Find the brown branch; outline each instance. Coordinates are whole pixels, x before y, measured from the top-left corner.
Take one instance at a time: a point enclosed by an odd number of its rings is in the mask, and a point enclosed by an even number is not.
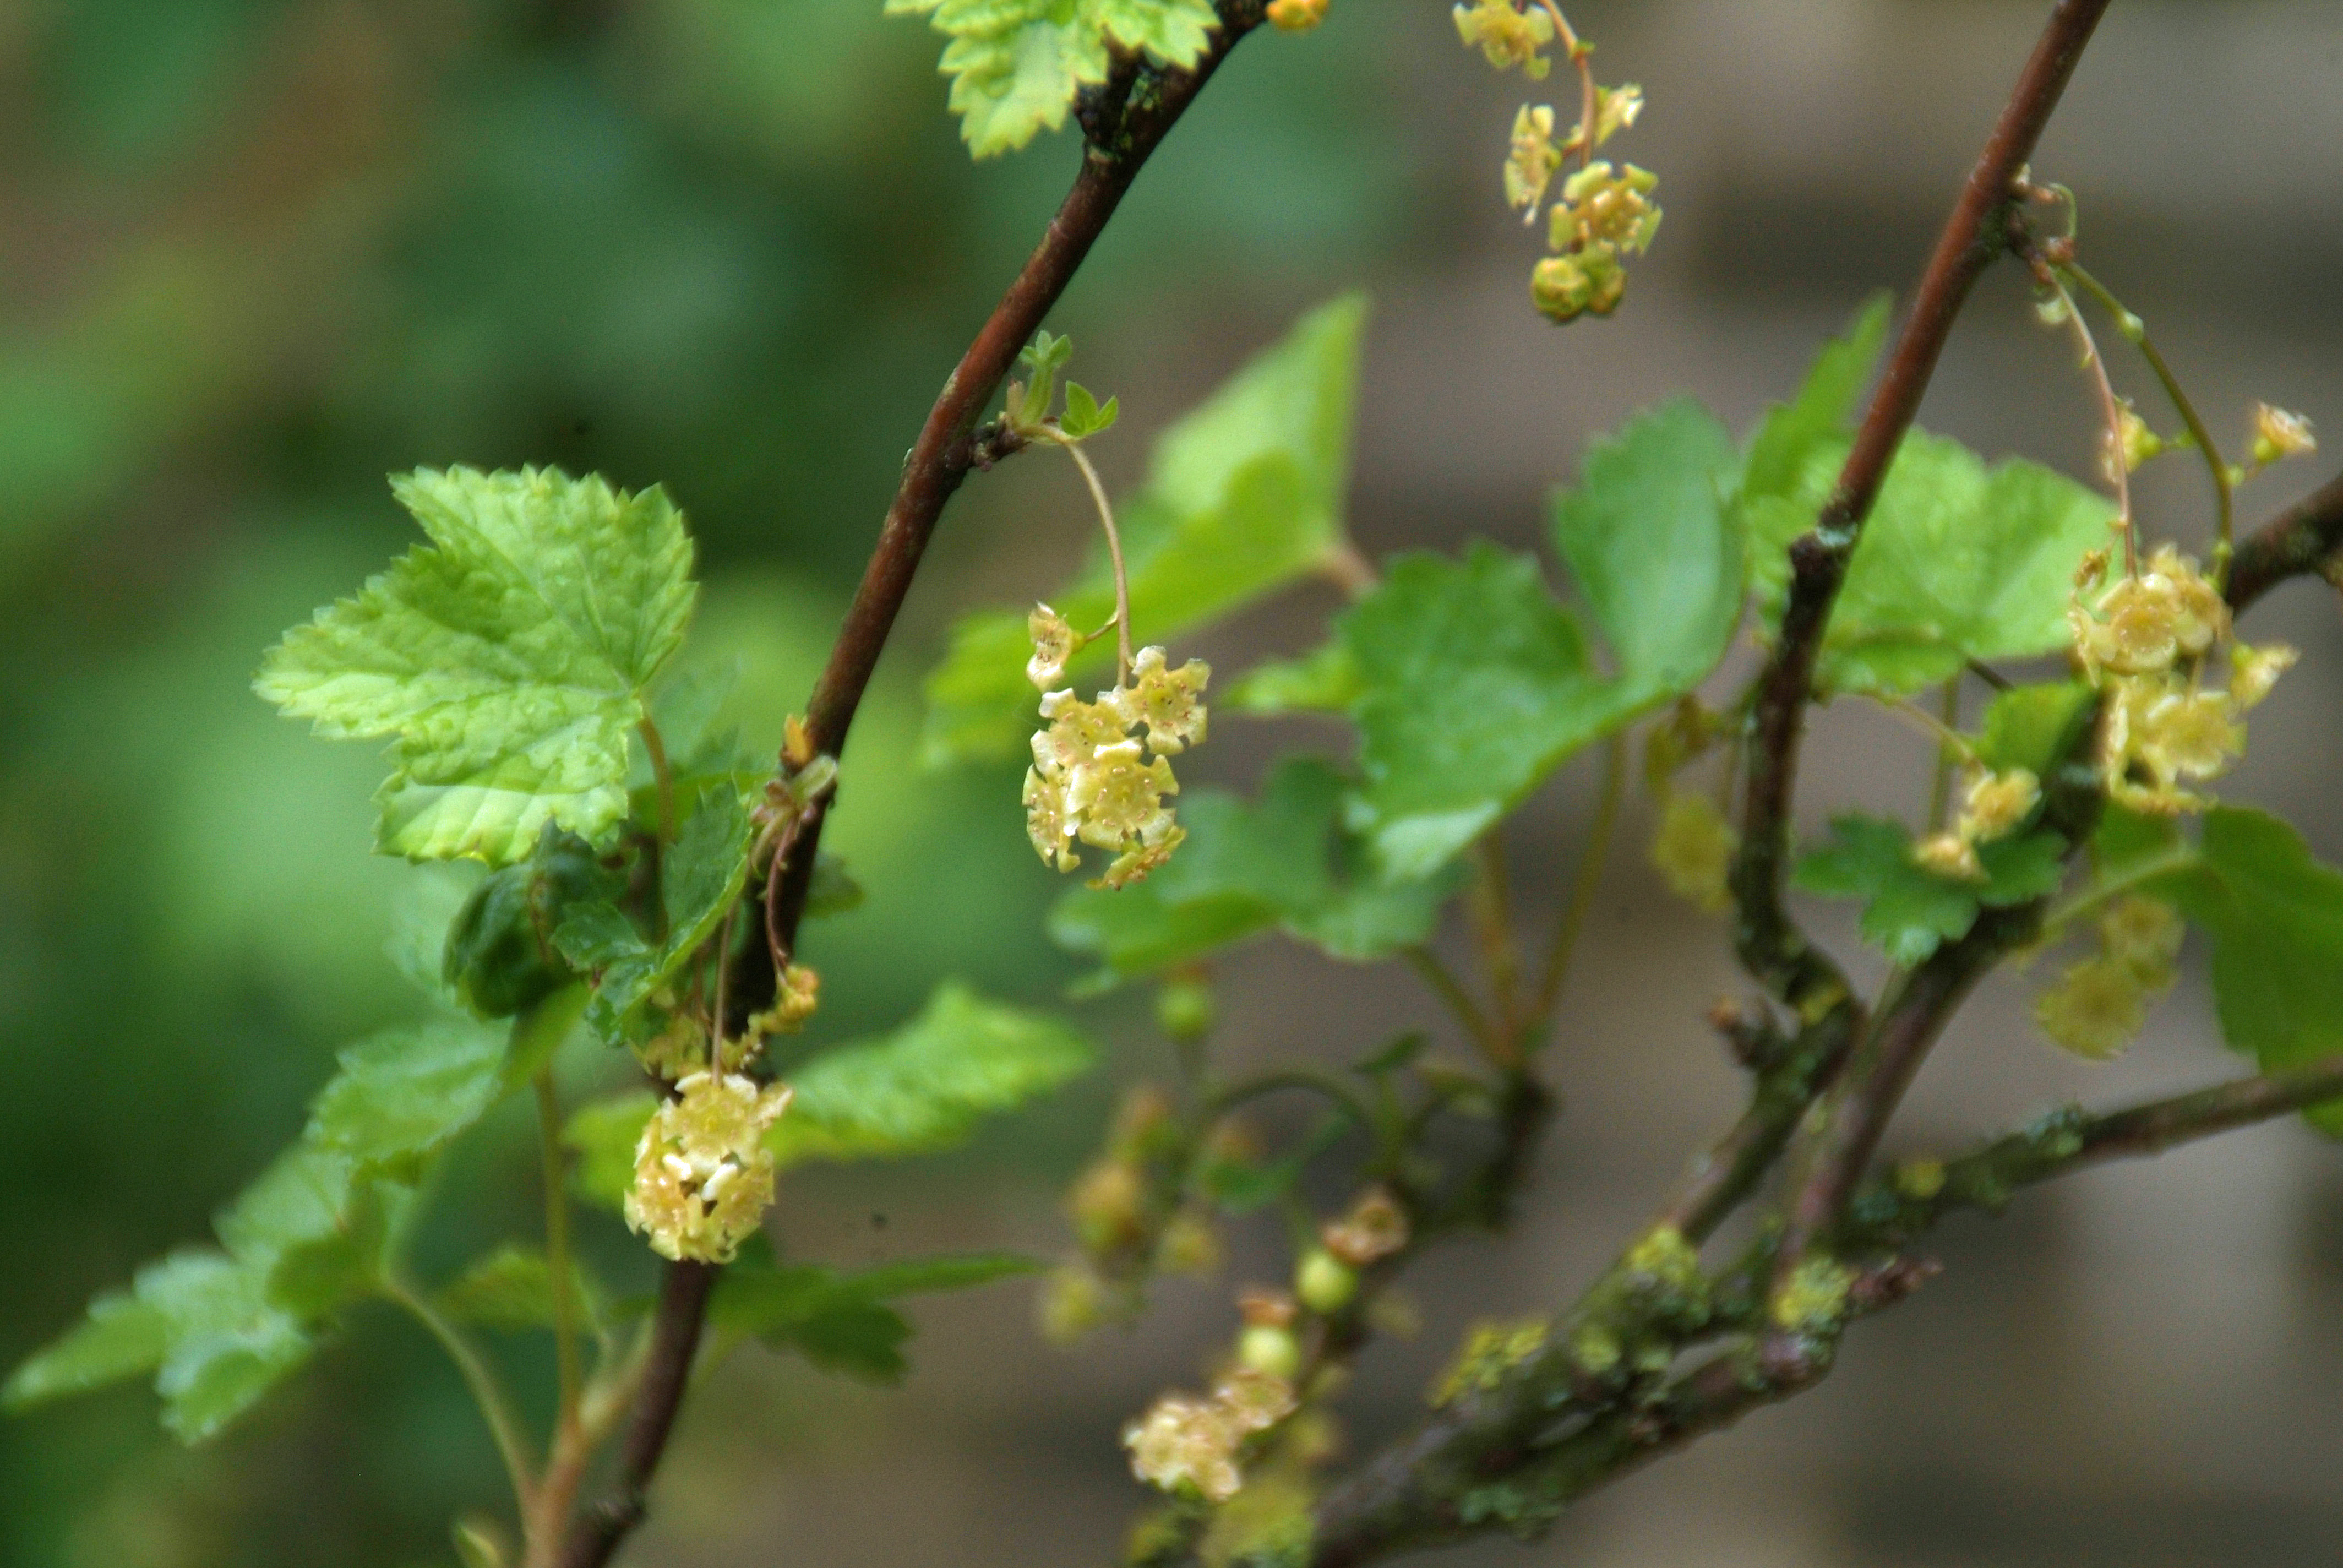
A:
[[[1258,0],[1233,0],[1220,6],[1222,23],[1212,46],[1192,70],[1127,69],[1079,107],[1088,140],[1081,168],[1045,234],[944,385],[912,448],[869,564],[808,705],[806,730],[817,753],[839,755],[944,507],[973,467],[998,455],[977,442],[979,422],[1001,383],[1099,237],[1146,162],[1234,45],[1262,20]],[[682,1398],[717,1268],[680,1261],[669,1269],[654,1325],[651,1354],[634,1406],[613,1492],[586,1512],[564,1557],[565,1568],[601,1568],[644,1514],[646,1492],[660,1461]],[[800,822],[768,928],[783,951],[792,947],[809,891],[826,810],[817,804]],[[771,961],[766,944],[749,943],[748,951],[763,963]]]
[[[2330,569],[2343,552],[2343,474],[2287,509],[2243,542],[2232,561],[2225,592],[2232,610],[2242,612],[2278,583],[2291,578]]]
[[[2012,190],[2109,0],[2059,0],[1950,217],[1916,296],[1914,309],[1877,387],[1841,475],[1815,528],[1791,546],[1792,582],[1777,639],[1759,681],[1751,720],[1750,771],[1745,789],[1742,847],[1731,879],[1741,919],[1737,940],[1745,965],[1772,993],[1805,1015],[1810,1000],[1845,988],[1835,968],[1808,943],[1787,916],[1783,893],[1790,849],[1790,808],[1805,709],[1827,620],[1860,533],[1966,297],[2003,246],[2003,214],[2014,198]]]

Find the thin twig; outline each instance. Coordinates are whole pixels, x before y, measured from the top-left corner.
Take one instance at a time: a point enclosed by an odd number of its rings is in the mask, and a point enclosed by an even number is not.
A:
[[[535,1462],[528,1438],[507,1393],[478,1348],[417,1289],[393,1271],[379,1282],[383,1294],[415,1318],[441,1346],[462,1377],[492,1435],[508,1477],[522,1520],[531,1519],[536,1496]]]
[[[2278,583],[2292,578],[2331,569],[2343,548],[2343,474],[2282,512],[2244,541],[2234,558],[2224,592],[2233,611],[2242,612]]]
[[[1421,944],[1403,950],[1403,957],[1458,1020],[1475,1045],[1493,1064],[1503,1066],[1501,1040],[1493,1023],[1453,973],[1431,949]]]
[[[1061,440],[1058,444],[1077,465],[1092,498],[1109,548],[1114,593],[1118,660],[1118,685],[1127,685],[1131,678],[1133,661],[1130,599],[1124,555],[1111,504],[1097,472],[1077,441]]]
[[[1916,293],[1914,309],[1874,395],[1837,482],[1815,527],[1791,547],[1792,584],[1774,649],[1760,677],[1752,718],[1742,841],[1731,880],[1740,916],[1738,944],[1745,967],[1777,998],[1803,1012],[1821,997],[1845,990],[1845,977],[1804,938],[1787,914],[1784,895],[1790,852],[1790,809],[1806,705],[1828,618],[1867,516],[1968,294],[2006,241],[2000,217],[2014,199],[2013,188],[2110,0],[2059,0],[1958,200]]]
[[[1088,144],[1072,187],[1033,252],[945,384],[910,452],[869,564],[808,705],[805,729],[815,754],[840,757],[849,730],[944,507],[975,464],[975,433],[994,394],[1097,240],[1147,161],[1236,44],[1262,21],[1258,8],[1230,6],[1208,50],[1191,71],[1132,70],[1121,75],[1121,93],[1084,101],[1080,109]],[[689,1261],[669,1265],[654,1323],[652,1344],[619,1461],[614,1491],[579,1521],[565,1557],[565,1568],[600,1568],[642,1516],[646,1492],[664,1452],[697,1346],[716,1268]],[[783,884],[767,904],[769,944],[749,944],[759,962],[790,952],[812,879],[826,809],[818,801],[801,817],[789,854],[775,856],[770,873]]]
[[[1591,916],[1624,793],[1627,772],[1627,746],[1624,735],[1614,735],[1606,745],[1604,779],[1596,812],[1574,876],[1571,894],[1557,927],[1529,1017],[1531,1031],[1541,1030],[1552,1021],[1579,940]]]
[[[1484,831],[1473,844],[1474,873],[1467,900],[1480,955],[1482,971],[1492,1000],[1491,1022],[1497,1047],[1498,1064],[1509,1070],[1518,1066],[1523,1053],[1523,1019],[1519,1010],[1520,954],[1510,893],[1503,829],[1500,823]]]
[[[2216,582],[2219,582],[2234,552],[2234,489],[2228,467],[2207,425],[2147,331],[2144,319],[2130,310],[2098,279],[2071,259],[2062,265],[2062,270],[2107,310],[2121,335],[2137,348],[2158,380],[2207,467],[2217,498]]]
[[[536,1073],[534,1082],[538,1112],[541,1173],[544,1186],[546,1247],[557,1354],[558,1393],[556,1432],[567,1435],[577,1428],[583,1380],[569,1240],[569,1211],[564,1177],[565,1158],[560,1141],[560,1107],[549,1061]]]
[[[2130,493],[2129,463],[2124,431],[2124,411],[2104,358],[2082,313],[2056,268],[2036,254],[2027,256],[2038,283],[2056,297],[2066,323],[2075,333],[2085,368],[2090,372],[2105,427],[2102,446],[2102,469],[2114,487],[2119,514],[2115,524],[2123,536],[2125,570],[2127,576],[2138,576],[2137,536]]]
[[[1941,718],[1942,729],[1934,766],[1926,820],[1929,833],[1942,832],[1948,819],[1952,783],[1957,764],[1970,752],[1966,743],[1956,740],[1959,719],[1960,678],[1957,673],[1947,680],[1943,688]]]

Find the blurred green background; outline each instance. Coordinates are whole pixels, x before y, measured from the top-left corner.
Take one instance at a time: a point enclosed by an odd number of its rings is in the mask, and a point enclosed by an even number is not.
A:
[[[549,463],[670,487],[699,538],[707,591],[690,661],[743,660],[739,718],[761,745],[804,697],[929,399],[1054,207],[1077,156],[1066,136],[972,167],[944,114],[931,35],[857,0],[0,0],[0,1361],[12,1364],[140,1261],[186,1240],[297,1130],[337,1045],[417,1009],[380,952],[413,874],[366,854],[377,758],[278,721],[246,689],[262,648],[408,542],[382,476],[414,465]],[[1670,0],[1573,7],[1614,78],[1642,80],[1654,107],[1626,155],[1662,171],[1669,226],[1619,321],[1557,335],[1527,311],[1533,246],[1498,205],[1494,173],[1519,88],[1457,48],[1442,4],[1340,0],[1319,35],[1249,42],[1160,156],[1051,323],[1078,340],[1077,376],[1125,405],[1101,461],[1127,481],[1156,430],[1309,303],[1363,282],[1377,294],[1353,512],[1373,548],[1489,532],[1525,542],[1583,438],[1661,392],[1687,387],[1745,423],[1869,288],[1906,284],[2040,14],[2001,0]],[[1574,1523],[1536,1557],[1559,1563],[2324,1563],[2343,1435],[2334,1161],[2292,1129],[2135,1200],[2067,1200],[1947,1248],[1973,1269],[1882,1332],[1867,1372]],[[1227,1286],[1191,1290],[1143,1334],[1068,1359],[1039,1347],[1020,1285],[928,1310],[908,1391],[872,1394],[747,1359],[694,1407],[642,1563],[1097,1561],[1133,1502],[1111,1440],[1118,1421],[1227,1328]],[[2343,14],[2330,4],[2167,4],[2118,7],[2040,166],[2082,191],[2094,267],[2146,309],[2224,429],[2258,397],[2343,425]],[[493,1455],[456,1382],[410,1325],[376,1312],[260,1414],[205,1452],[172,1448],[136,1387],[0,1424],[0,1563],[35,1567],[444,1563],[448,1514],[500,1503]],[[951,972],[1013,999],[1050,1000],[1071,973],[1039,936],[1052,883],[1024,846],[1013,777],[919,771],[917,679],[955,610],[1043,590],[1084,548],[1086,517],[1067,472],[1012,463],[957,502],[851,743],[835,839],[871,898],[810,940],[833,1036],[890,1023]],[[1664,905],[1625,855],[1564,1078],[1575,1107],[1519,1239],[1443,1260],[1475,1282],[1425,1286],[1426,1338],[1368,1369],[1362,1435],[1395,1425],[1464,1319],[1550,1302],[1606,1248],[1735,1091],[1696,1020],[1730,977],[1716,929]],[[1061,1247],[1051,1191],[1080,1161],[1111,1089],[1101,1081],[941,1163],[791,1184],[778,1226],[805,1254],[856,1263],[932,1245]],[[1926,417],[1991,453],[2014,448],[2084,472],[2088,400],[2006,276],[1983,290]],[[1986,998],[2000,1037],[1924,1090],[1915,1117],[1949,1136],[2064,1092],[2199,1079],[2223,1069],[2193,990],[2131,1062],[2092,1077],[2022,1038],[2015,1000]],[[1230,1050],[1341,1052],[1423,1005],[1400,982],[1263,951],[1226,972]],[[2238,789],[2293,812],[2331,858],[2343,829],[2309,757],[2334,755],[2343,648],[2332,608],[2298,594],[2271,621],[2305,648]],[[532,1154],[505,1129],[467,1150],[458,1176],[501,1196],[434,1229],[425,1261],[450,1264],[530,1213]],[[1816,802],[1908,793],[1920,770],[1857,717],[1818,741]],[[1586,808],[1574,777],[1533,813],[1517,849],[1529,898],[1552,886]],[[1207,638],[1216,661],[1308,643],[1325,604],[1308,598]],[[1131,1005],[1088,1009],[1128,1078],[1157,1050]],[[2189,474],[2157,473],[2146,491],[2168,532],[2202,534]],[[1233,728],[1198,776],[1249,780],[1265,743]],[[612,1271],[649,1279],[637,1251],[603,1234]],[[2066,1531],[2075,1518],[2150,1521],[2132,1534]]]

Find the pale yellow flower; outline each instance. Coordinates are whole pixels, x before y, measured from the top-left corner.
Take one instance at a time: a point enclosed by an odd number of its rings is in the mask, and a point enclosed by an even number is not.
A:
[[[1035,649],[1025,669],[1030,682],[1045,693],[1059,686],[1064,677],[1066,664],[1084,640],[1071,624],[1047,604],[1038,604],[1028,616],[1028,631]]]
[[[2147,991],[2133,970],[2122,963],[2104,957],[2084,960],[2066,969],[2057,984],[2038,997],[2035,1009],[2036,1022],[2053,1041],[2074,1053],[2095,1060],[2105,1060],[2118,1054],[2146,1024]]]
[[[1165,795],[1177,792],[1178,784],[1168,763],[1161,757],[1142,762],[1141,742],[1130,739],[1099,749],[1091,759],[1076,767],[1069,776],[1065,799],[1066,809],[1077,821],[1077,835],[1085,842],[1118,851],[1133,842],[1160,843],[1172,829],[1172,816],[1162,801]]]
[[[2252,443],[2253,461],[2258,466],[2267,466],[2292,457],[2316,453],[2317,442],[2311,422],[2305,416],[2280,409],[2265,403],[2257,403],[2253,411],[2254,430]]]
[[[1176,670],[1168,668],[1165,649],[1152,646],[1141,648],[1132,662],[1132,682],[1127,695],[1115,693],[1131,724],[1146,726],[1148,744],[1156,754],[1175,755],[1191,744],[1201,744],[1206,739],[1208,713],[1202,699],[1212,672],[1206,662],[1192,658]]]
[[[1646,250],[1661,222],[1662,211],[1647,198],[1658,183],[1656,176],[1632,164],[1617,166],[1598,159],[1571,176],[1564,184],[1561,202],[1552,210],[1549,242],[1558,251],[1586,250],[1604,244],[1636,254]]]
[[[1103,693],[1099,702],[1081,702],[1069,689],[1045,693],[1039,709],[1048,726],[1033,736],[1031,745],[1036,765],[1046,774],[1067,772],[1093,759],[1101,749],[1123,741],[1131,725],[1118,703],[1116,693]]]
[[[1076,824],[1066,801],[1066,780],[1062,775],[1044,774],[1039,767],[1027,769],[1021,798],[1026,809],[1029,839],[1043,861],[1060,871],[1072,870],[1081,863],[1079,853],[1072,848]],[[1037,747],[1042,737],[1036,735]]]
[[[2185,925],[2177,912],[2162,900],[2130,894],[2116,900],[2098,917],[2097,927],[2103,956],[2129,970],[2143,986],[2157,991],[2170,987],[2176,977],[2176,964],[2185,939]]]
[[[1728,876],[1738,839],[1712,801],[1703,795],[1687,791],[1670,795],[1648,856],[1674,892],[1708,913],[1721,912],[1730,905]]]
[[[1222,1503],[1235,1496],[1243,1483],[1234,1457],[1242,1436],[1220,1402],[1168,1394],[1124,1429],[1121,1442],[1130,1452],[1132,1472],[1139,1479],[1169,1493],[1191,1487],[1209,1502]]]
[[[647,1234],[651,1248],[669,1259],[729,1262],[743,1240],[754,1232],[773,1195],[775,1161],[762,1143],[763,1134],[782,1113],[791,1096],[787,1085],[760,1086],[739,1073],[714,1076],[702,1070],[678,1082],[679,1097],[664,1102],[647,1124],[637,1147],[635,1175],[623,1206],[629,1229]]]
[[[1956,830],[1934,834],[1917,842],[1912,852],[1913,862],[1935,875],[1960,881],[1980,882],[1987,879],[1973,841]]]
[[[1594,146],[1600,147],[1620,130],[1634,126],[1644,108],[1644,98],[1640,85],[1627,84],[1614,89],[1598,86]]]
[[[2271,644],[2257,649],[2237,642],[2230,647],[2230,695],[2240,712],[2258,705],[2270,692],[2279,677],[2298,660],[2298,652],[2288,645]]]
[[[1541,9],[1517,10],[1511,0],[1473,0],[1473,4],[1454,5],[1452,15],[1463,45],[1479,47],[1491,65],[1501,70],[1518,65],[1530,79],[1541,79],[1547,74],[1551,63],[1537,52],[1554,39],[1554,21]]]
[[[1322,1226],[1321,1239],[1327,1251],[1353,1268],[1364,1268],[1405,1248],[1411,1234],[1405,1211],[1380,1186],[1368,1189],[1341,1220]]]
[[[2042,797],[2037,778],[2032,771],[2020,768],[2000,772],[1979,772],[1968,785],[1965,806],[1957,825],[1958,834],[1975,843],[1991,842],[2016,829],[2031,815]]]
[[[1142,879],[1169,862],[1174,851],[1186,839],[1185,829],[1173,824],[1153,843],[1143,842],[1127,850],[1111,862],[1106,872],[1089,885],[1096,888],[1120,890]]]
[[[1563,162],[1564,155],[1553,139],[1556,115],[1549,106],[1524,106],[1518,111],[1511,136],[1509,155],[1502,174],[1508,206],[1524,209],[1524,222],[1533,221],[1552,178]]]

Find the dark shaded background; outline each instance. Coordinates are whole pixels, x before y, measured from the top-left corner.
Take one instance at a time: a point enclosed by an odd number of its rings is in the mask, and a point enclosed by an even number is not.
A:
[[[0,1360],[13,1363],[141,1261],[185,1240],[293,1133],[338,1043],[413,1010],[379,951],[411,873],[366,855],[374,755],[308,740],[246,690],[261,647],[407,542],[381,476],[414,464],[549,462],[671,487],[701,538],[709,588],[693,658],[746,657],[741,717],[765,739],[805,691],[927,401],[1050,212],[1076,156],[1066,138],[971,168],[942,112],[933,37],[867,0],[11,0],[0,5]],[[1526,308],[1533,245],[1498,206],[1494,173],[1520,86],[1457,48],[1442,4],[1341,0],[1320,35],[1249,42],[1161,156],[1059,312],[1085,382],[1123,395],[1125,427],[1099,446],[1111,478],[1137,474],[1146,437],[1310,302],[1361,283],[1375,293],[1353,516],[1372,549],[1490,532],[1526,544],[1584,438],[1664,391],[1688,388],[1745,425],[1872,287],[1907,285],[2043,10],[2006,0],[1670,0],[1574,7],[1610,79],[1640,79],[1653,104],[1624,151],[1662,173],[1668,224],[1618,320],[1554,332]],[[1473,1559],[1610,1566],[2326,1563],[2343,1522],[2343,1166],[2292,1126],[2084,1180],[1943,1237],[1946,1279],[1857,1338],[1826,1389],[1595,1501],[1540,1548],[1483,1547]],[[1105,1558],[1139,1496],[1121,1471],[1114,1428],[1229,1332],[1229,1287],[1280,1267],[1254,1236],[1223,1281],[1166,1289],[1149,1324],[1069,1356],[1039,1344],[1022,1285],[926,1307],[909,1387],[867,1392],[749,1353],[692,1405],[635,1562],[1037,1565]],[[2117,7],[2038,165],[2083,193],[2087,258],[2150,319],[2222,432],[2260,397],[2343,427],[2343,5],[2169,2]],[[494,1456],[456,1382],[409,1324],[379,1312],[229,1438],[196,1453],[172,1448],[136,1388],[0,1424],[0,1563],[41,1567],[444,1563],[450,1512],[500,1503]],[[1084,511],[1062,467],[1012,463],[956,504],[853,740],[836,839],[873,897],[812,940],[833,1036],[891,1022],[948,971],[1029,1000],[1051,998],[1071,971],[1037,935],[1052,882],[1023,847],[1012,778],[916,770],[917,681],[955,609],[1045,588],[1084,547]],[[1570,1102],[1515,1237],[1443,1253],[1418,1282],[1423,1337],[1376,1350],[1352,1402],[1361,1442],[1395,1429],[1470,1319],[1552,1304],[1609,1253],[1737,1091],[1698,1019],[1733,980],[1717,927],[1665,900],[1635,852],[1620,854],[1553,1069]],[[854,1263],[941,1245],[1064,1246],[1053,1196],[1096,1132],[1104,1078],[946,1161],[791,1180],[775,1222],[798,1253]],[[1917,1091],[1905,1143],[1947,1142],[2071,1092],[2107,1098],[2228,1071],[2193,980],[2118,1066],[2068,1062],[2026,1030],[2023,976],[1988,990]],[[2086,472],[2091,410],[2068,356],[2004,275],[1983,289],[1926,410],[1934,427]],[[2257,618],[2304,648],[2231,791],[2286,810],[2343,856],[2333,785],[2343,648],[2332,597],[2298,586]],[[1225,1051],[1345,1056],[1428,1007],[1406,980],[1262,947],[1224,965]],[[1810,755],[1807,820],[1856,799],[1908,810],[1924,788],[1921,749],[1873,712],[1831,713]],[[436,1226],[424,1261],[448,1267],[530,1213],[529,1152],[498,1133],[461,1157],[495,1201]],[[1588,811],[1582,767],[1527,813],[1514,848],[1526,898],[1547,908]],[[1327,602],[1306,592],[1202,640],[1222,668],[1312,640]],[[2144,486],[2151,530],[2203,538],[2203,478],[2171,458]],[[1154,1067],[1161,1048],[1131,1001],[1090,1007],[1121,1081]],[[1248,783],[1279,736],[1229,724],[1185,773]],[[2312,481],[2309,466],[2259,486],[2251,518]],[[611,1270],[649,1274],[612,1233]]]

